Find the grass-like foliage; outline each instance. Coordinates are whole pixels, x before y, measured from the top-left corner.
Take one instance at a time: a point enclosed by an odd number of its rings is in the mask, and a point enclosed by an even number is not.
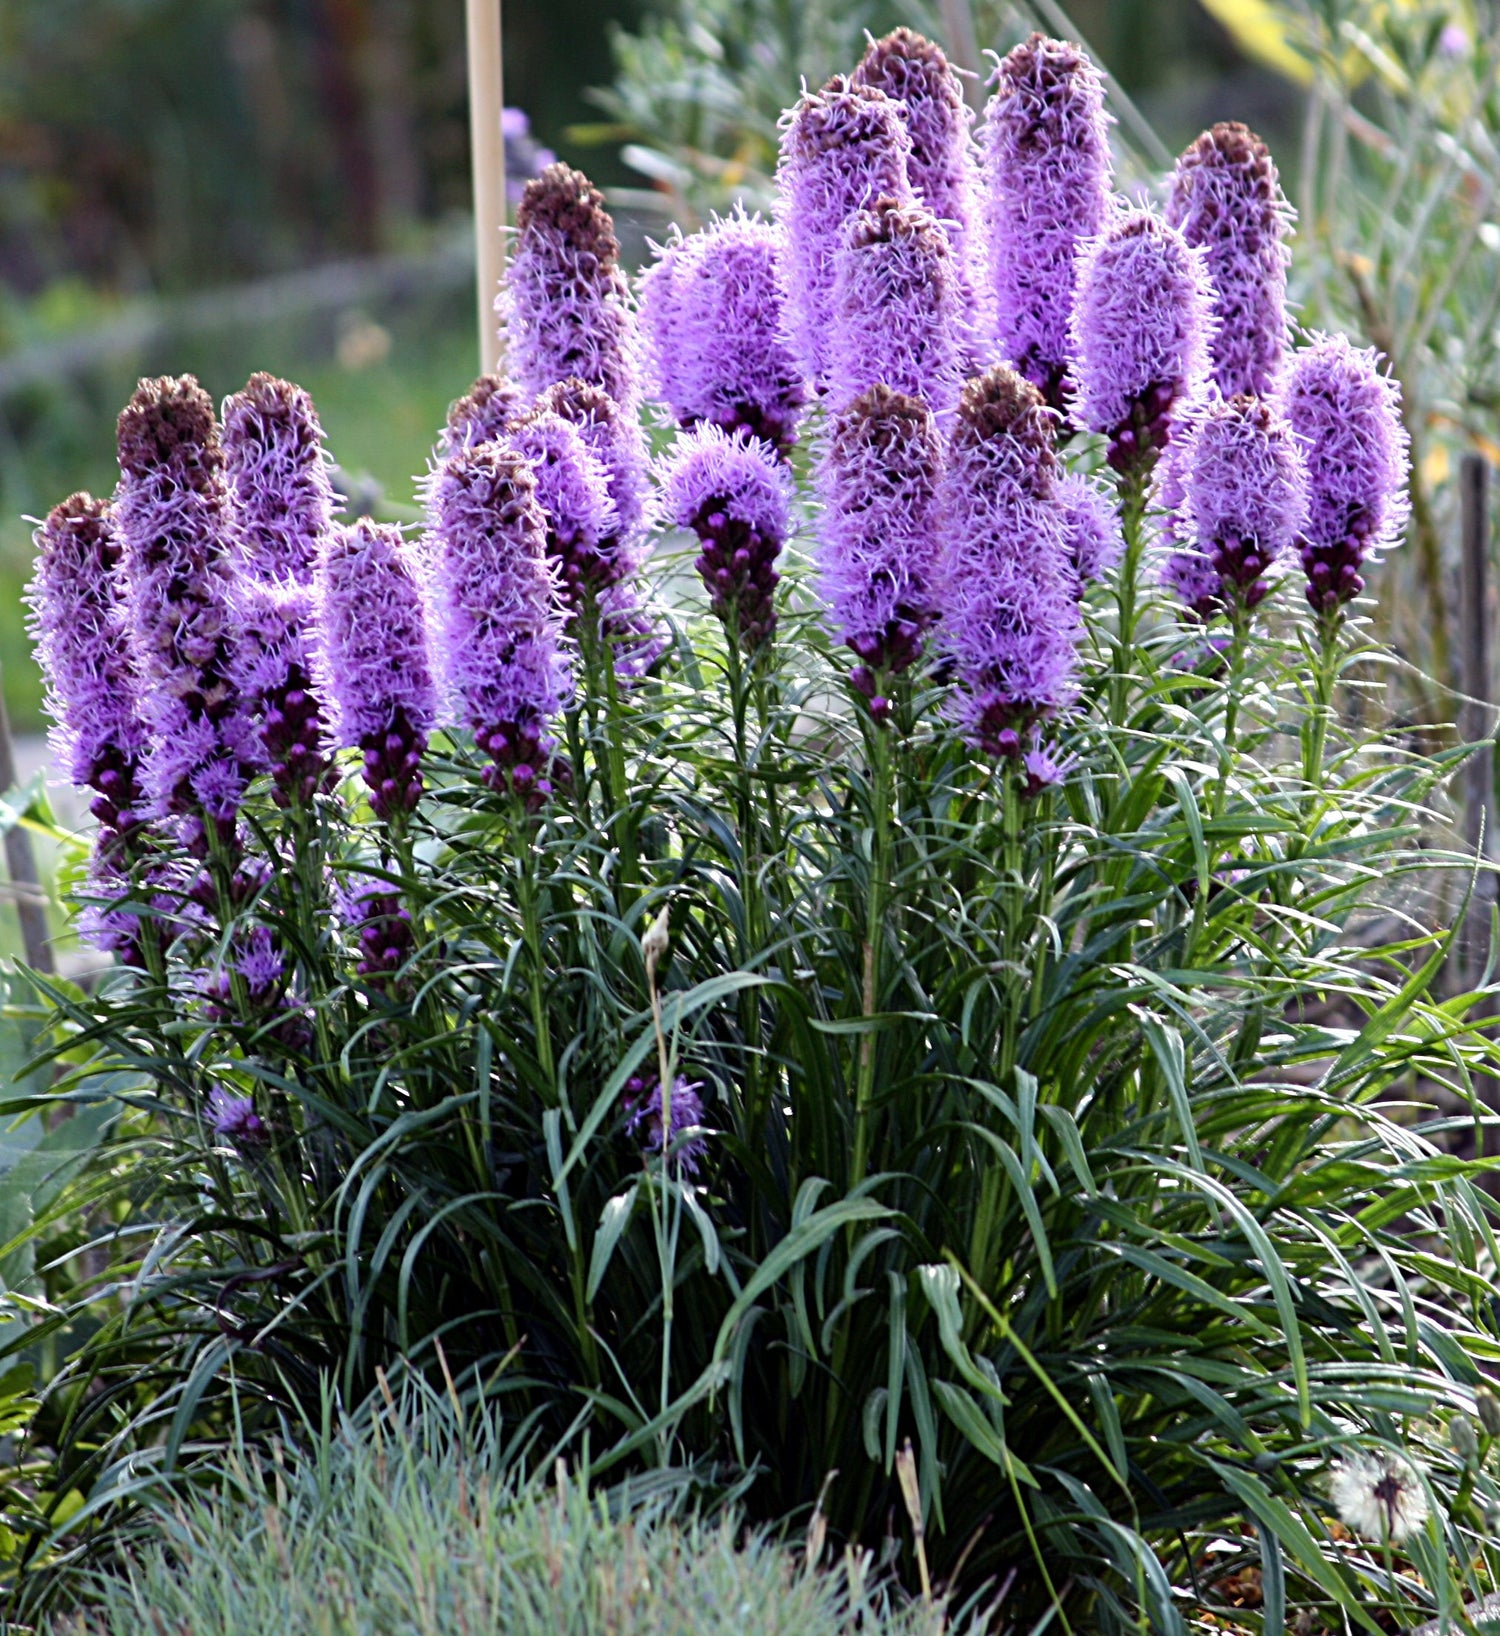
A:
[[[379,1636],[498,1631],[520,1636],[590,1636],[607,1629],[638,1636],[737,1636],[749,1617],[764,1636],[837,1636],[853,1627],[894,1636],[934,1636],[944,1628],[938,1608],[893,1609],[867,1555],[852,1552],[825,1573],[763,1532],[744,1533],[731,1513],[711,1522],[683,1513],[679,1490],[649,1480],[598,1494],[565,1467],[529,1483],[492,1407],[457,1406],[409,1381],[406,1390],[344,1417],[328,1411],[289,1447],[234,1444],[208,1481],[170,1505],[161,1497],[144,1511],[119,1571],[96,1577],[77,1616],[54,1622],[56,1632],[121,1633],[166,1628],[191,1636],[261,1636],[267,1631],[357,1630]]]
[[[1440,1125],[1404,1097],[1419,1077],[1468,1099],[1483,1047],[1461,998],[1432,997],[1446,938],[1422,926],[1424,801],[1440,769],[1329,719],[1332,670],[1378,678],[1378,652],[1311,642],[1295,616],[1265,617],[1211,675],[1176,667],[1184,636],[1140,584],[1146,615],[1127,650],[1115,640],[1116,585],[1092,592],[1085,696],[1061,737],[1075,763],[1063,786],[1027,801],[1020,764],[977,757],[946,722],[941,681],[925,671],[876,728],[814,613],[792,609],[755,664],[744,664],[712,620],[689,617],[661,674],[622,691],[593,648],[566,723],[574,776],[540,812],[492,791],[460,735],[429,759],[430,795],[397,829],[372,821],[353,784],[288,811],[255,794],[244,815],[263,869],[208,950],[183,936],[145,970],[115,969],[90,993],[39,978],[56,1082],[10,1096],[5,1112],[107,1100],[121,1112],[104,1156],[43,1220],[92,1223],[94,1276],[71,1299],[13,1305],[8,1355],[71,1335],[73,1360],[48,1391],[35,1433],[57,1450],[39,1500],[14,1492],[7,1527],[36,1512],[33,1563],[67,1561],[93,1518],[190,1453],[315,1412],[330,1382],[352,1403],[399,1357],[482,1381],[545,1447],[585,1434],[596,1478],[691,1465],[712,1482],[748,1473],[752,1516],[806,1515],[819,1497],[833,1537],[876,1545],[901,1511],[897,1456],[912,1440],[933,1575],[1007,1587],[1007,1615],[1090,1631],[1185,1628],[1240,1564],[1260,1563],[1266,1631],[1304,1605],[1328,1628],[1374,1628],[1377,1607],[1453,1610],[1493,1572],[1479,1483],[1441,1436],[1495,1354],[1495,1240],[1469,1165],[1438,1151]],[[1393,1551],[1334,1527],[1328,1481],[1362,1450],[1398,1451],[1429,1515]],[[361,949],[330,906],[351,873],[377,874],[410,912],[411,947],[398,970],[360,976]],[[256,927],[288,953],[286,982],[263,1002],[193,976],[248,943]],[[696,1087],[703,1113],[661,1154],[640,1102],[654,1075]],[[236,1146],[213,1131],[227,1097],[254,1103]]]

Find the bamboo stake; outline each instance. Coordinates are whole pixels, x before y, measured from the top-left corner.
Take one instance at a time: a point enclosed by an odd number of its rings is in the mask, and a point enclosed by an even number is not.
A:
[[[1483,746],[1472,753],[1465,768],[1464,830],[1469,846],[1489,860],[1496,856],[1494,797],[1494,756],[1490,738],[1494,730],[1489,626],[1488,563],[1488,463],[1481,455],[1465,454],[1460,467],[1462,558],[1462,684],[1465,697],[1460,716],[1461,732],[1466,743]],[[1465,982],[1475,984],[1483,973],[1488,953],[1489,911],[1495,895],[1489,870],[1482,867],[1470,907],[1463,942]]]
[[[500,353],[493,304],[503,277],[505,253],[506,191],[505,158],[502,126],[503,84],[501,0],[466,0],[468,77],[476,251],[477,302],[480,374],[493,369]]]

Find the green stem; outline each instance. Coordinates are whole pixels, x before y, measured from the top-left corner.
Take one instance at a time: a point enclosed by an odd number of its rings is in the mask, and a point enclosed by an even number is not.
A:
[[[1125,726],[1129,701],[1129,686],[1138,617],[1137,591],[1145,540],[1146,501],[1150,466],[1142,463],[1121,474],[1118,487],[1124,548],[1117,584],[1117,628],[1110,698],[1110,719],[1117,726]]]
[[[1303,780],[1312,799],[1312,816],[1316,815],[1324,785],[1324,762],[1328,728],[1332,717],[1334,689],[1338,663],[1338,646],[1342,614],[1322,615],[1318,620],[1319,653],[1314,675],[1316,690],[1314,714],[1310,731],[1304,738]]]
[[[873,720],[866,731],[870,750],[870,796],[872,811],[873,835],[862,966],[862,1015],[870,1024],[861,1034],[856,1078],[855,1139],[850,1188],[857,1189],[867,1174],[876,1061],[876,1030],[873,1024],[881,994],[881,956],[892,860],[891,803],[891,751],[889,730]]]
[[[633,894],[638,874],[637,841],[634,816],[629,803],[619,686],[612,643],[607,633],[598,628],[596,615],[597,661],[602,667],[606,701],[606,753],[610,774],[611,814],[615,843],[620,860],[619,891],[617,895],[622,911],[627,897]]]
[[[760,835],[748,762],[747,716],[750,699],[751,666],[746,665],[735,635],[734,621],[728,624],[727,664],[733,724],[737,814],[741,859],[742,924],[739,966],[747,971],[755,962],[763,943],[763,910],[760,887]],[[746,1051],[744,1082],[747,1113],[746,1139],[757,1142],[767,1113],[767,1088],[763,1071],[760,1000],[754,989],[745,989],[740,998],[741,1025]]]
[[[518,847],[518,899],[521,912],[523,938],[530,958],[531,980],[528,986],[539,1064],[548,1087],[547,1096],[549,1103],[557,1102],[558,1091],[545,992],[547,976],[541,929],[539,886],[537,876],[537,827],[529,815],[522,811],[517,816],[514,832]]]

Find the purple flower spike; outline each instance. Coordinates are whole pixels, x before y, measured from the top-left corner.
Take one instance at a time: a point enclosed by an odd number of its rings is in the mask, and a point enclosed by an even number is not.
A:
[[[1321,615],[1330,616],[1364,589],[1363,567],[1371,557],[1400,543],[1410,511],[1406,487],[1410,444],[1402,418],[1399,382],[1382,372],[1379,353],[1353,348],[1344,336],[1314,336],[1310,346],[1294,355],[1285,388],[1284,409],[1306,455],[1308,510],[1299,545],[1310,605]]]
[[[332,525],[335,500],[323,443],[323,433],[311,398],[302,388],[260,372],[252,376],[245,389],[225,400],[223,442],[229,488],[235,502],[240,560],[245,571],[262,580],[310,584],[320,544]]]
[[[682,1172],[696,1176],[707,1151],[707,1142],[701,1137],[692,1137],[680,1143],[676,1139],[686,1130],[702,1126],[703,1113],[700,1084],[679,1075],[673,1083],[670,1107],[670,1132],[665,1145],[670,1148],[677,1143],[673,1159]],[[632,1075],[626,1083],[623,1094],[628,1111],[627,1133],[638,1140],[644,1131],[646,1152],[660,1154],[664,1145],[664,1123],[660,1075],[656,1073]]]
[[[609,474],[578,426],[556,414],[544,412],[521,419],[505,439],[505,445],[529,463],[536,481],[536,497],[546,520],[546,555],[557,565],[559,591],[570,614],[577,614],[591,597],[595,599],[635,566],[631,556],[620,544],[617,515],[609,491]]]
[[[1065,515],[1069,556],[1081,589],[1089,583],[1102,579],[1122,558],[1124,547],[1120,519],[1112,497],[1107,495],[1089,478],[1077,473],[1059,473],[1055,487],[1056,497]]]
[[[1187,547],[1169,558],[1165,577],[1196,616],[1206,622],[1219,612],[1255,608],[1271,588],[1269,574],[1299,533],[1307,510],[1306,478],[1302,457],[1290,424],[1276,416],[1265,400],[1245,395],[1209,403],[1190,417],[1167,456],[1175,490],[1183,496],[1173,534]]]
[[[554,384],[538,396],[533,411],[538,414],[554,414],[578,427],[590,448],[609,473],[609,493],[617,515],[617,532],[609,548],[634,550],[641,534],[648,495],[648,459],[641,427],[634,411],[628,411],[601,389],[580,379],[568,379]]]
[[[925,633],[937,619],[933,582],[937,567],[936,499],[944,452],[933,416],[923,402],[878,384],[858,397],[834,422],[817,474],[823,509],[820,520],[818,563],[822,594],[828,602],[838,634],[860,660],[850,680],[874,704],[880,677],[904,670],[920,656]]]
[[[821,387],[827,375],[835,266],[849,216],[884,196],[908,203],[912,198],[908,167],[912,146],[899,105],[881,91],[835,76],[818,92],[806,92],[784,120],[778,180],[787,247],[788,326],[794,352],[808,378]]]
[[[317,600],[311,584],[274,583],[243,575],[231,592],[237,626],[235,678],[243,697],[252,706],[264,755],[269,763],[275,800],[279,806],[310,802],[319,788],[328,788],[333,772],[324,744],[323,714],[313,676]]]
[[[35,534],[37,557],[34,577],[27,593],[37,657],[47,683],[47,708],[55,723],[51,736],[53,751],[75,785],[96,791],[91,810],[106,831],[128,831],[135,822],[147,733],[137,707],[137,685],[126,626],[120,541],[107,503],[80,492],[55,507]]]
[[[215,1087],[209,1091],[209,1109],[211,1128],[216,1136],[238,1149],[258,1147],[266,1141],[267,1133],[264,1123],[256,1113],[252,1099],[247,1096],[235,1096],[222,1087]]]
[[[1069,324],[1076,289],[1076,259],[1079,246],[1105,229],[1111,206],[1112,169],[1102,76],[1078,46],[1037,34],[1013,49],[998,66],[980,137],[997,344],[1002,354],[1041,390],[1050,407],[1064,409],[1069,395],[1065,372],[1071,355]]]
[[[411,915],[402,905],[399,893],[386,881],[372,876],[356,876],[336,883],[333,894],[336,911],[342,924],[356,934],[359,948],[358,975],[377,982],[388,982],[406,966],[417,948]]]
[[[485,781],[520,798],[530,808],[539,807],[551,793],[554,740],[546,732],[546,720],[560,709],[571,686],[568,664],[561,647],[562,623],[553,574],[546,559],[546,518],[536,499],[536,481],[529,463],[504,445],[488,444],[456,454],[437,473],[432,486],[436,554],[433,569],[436,650],[441,656],[444,689],[451,710],[473,729],[478,747],[492,758]]]
[[[955,709],[959,723],[972,744],[992,756],[1018,758],[1034,725],[1063,708],[1073,698],[1079,620],[1066,514],[1056,495],[1057,462],[1053,449],[1053,416],[1037,388],[1006,366],[997,366],[964,388],[940,494],[943,633],[961,690]]]
[[[696,564],[708,590],[712,609],[747,653],[754,653],[772,636],[775,626],[774,591],[779,579],[775,564],[788,535],[791,482],[785,467],[768,444],[741,434],[733,436],[706,424],[682,435],[662,462],[663,512],[673,525],[696,532],[703,546]]]
[[[583,174],[562,163],[552,163],[527,185],[516,213],[517,233],[505,291],[499,304],[505,315],[510,354],[522,388],[533,398],[555,383],[575,377],[596,385],[626,409],[633,410],[638,400],[633,333],[628,303],[628,288],[619,264],[620,246],[601,194]]]
[[[330,535],[316,571],[319,621],[315,663],[316,690],[330,707],[330,730],[335,744],[364,752],[363,772],[375,813],[386,821],[415,807],[422,791],[421,759],[436,716],[436,694],[431,675],[421,587],[416,566],[397,528],[361,520]]]
[[[935,218],[924,207],[883,197],[850,218],[835,268],[828,387],[832,407],[842,409],[877,382],[924,401],[936,414],[947,417],[956,405],[962,380],[963,325],[953,259],[948,240]]]
[[[1119,472],[1147,469],[1169,439],[1173,414],[1201,396],[1209,379],[1210,348],[1214,338],[1213,288],[1207,272],[1205,251],[1189,247],[1177,231],[1148,211],[1128,210],[1080,250],[1072,332],[1077,417],[1089,428],[1110,437],[1109,462]]]
[[[1287,343],[1285,296],[1289,251],[1284,242],[1294,213],[1281,190],[1276,168],[1266,145],[1241,123],[1219,123],[1200,135],[1177,161],[1165,215],[1189,245],[1204,247],[1216,295],[1214,308],[1218,326],[1213,345],[1213,378],[1225,398],[1240,394],[1269,395],[1277,384]]]
[[[127,618],[144,716],[151,735],[144,777],[153,814],[201,812],[230,829],[259,754],[254,731],[234,686],[233,569],[228,555],[235,525],[223,474],[224,458],[212,404],[194,378],[142,380],[118,421],[121,479],[115,503],[127,588]]]
[[[961,81],[939,46],[904,26],[873,42],[851,76],[852,83],[878,89],[900,104],[912,147],[908,163],[909,180],[915,192],[944,227],[952,247],[960,319],[977,328],[976,293],[983,279],[979,267],[980,237],[975,227],[977,182],[974,151],[969,128],[972,117],[964,98]]]
[[[744,430],[786,452],[793,442],[807,394],[802,375],[782,337],[785,291],[782,272],[783,242],[781,229],[739,212],[701,232],[666,245],[641,281],[642,323],[651,359],[655,391],[685,428],[704,421],[729,431]]]
[[[444,458],[464,448],[501,437],[527,412],[524,393],[504,377],[496,374],[485,374],[477,379],[468,393],[450,406],[440,448],[440,456]]]

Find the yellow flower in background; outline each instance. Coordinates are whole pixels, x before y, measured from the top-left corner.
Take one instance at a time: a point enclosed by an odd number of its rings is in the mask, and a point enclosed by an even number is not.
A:
[[[1276,5],[1273,0],[1200,0],[1204,8],[1223,26],[1246,55],[1300,85],[1310,84],[1313,73],[1311,61],[1291,42],[1302,31],[1302,23],[1291,7]]]

